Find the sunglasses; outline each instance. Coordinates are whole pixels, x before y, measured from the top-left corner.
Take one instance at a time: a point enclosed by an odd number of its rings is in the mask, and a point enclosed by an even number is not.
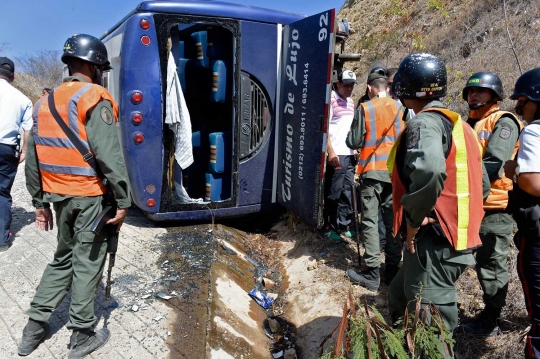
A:
[[[528,99],[525,100],[517,103],[514,110],[517,115],[522,116],[523,114],[523,110],[525,106],[530,100]]]

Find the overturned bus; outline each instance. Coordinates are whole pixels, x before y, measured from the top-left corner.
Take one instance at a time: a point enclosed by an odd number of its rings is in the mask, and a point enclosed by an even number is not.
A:
[[[348,35],[348,22],[342,21],[335,25],[335,9],[308,17],[277,11],[216,1],[179,0],[175,1],[145,1],[103,35],[113,69],[104,74],[103,83],[119,104],[119,130],[123,153],[130,177],[133,202],[153,220],[205,220],[243,215],[262,211],[278,204],[292,211],[306,221],[318,227],[322,226],[323,184],[325,168],[327,119],[334,65],[340,67],[343,59],[352,59],[335,53],[336,38],[339,45]]]

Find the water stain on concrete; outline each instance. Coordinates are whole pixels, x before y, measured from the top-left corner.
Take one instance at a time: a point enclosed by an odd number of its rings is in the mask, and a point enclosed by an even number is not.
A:
[[[249,257],[238,232],[221,225],[211,228],[207,225],[172,228],[160,238],[163,253],[159,260],[165,273],[160,279],[166,287],[168,293],[176,293],[176,296],[168,300],[167,304],[174,308],[175,316],[170,328],[170,335],[166,342],[170,348],[172,358],[267,358],[272,347],[272,342],[262,328],[267,316],[266,311],[246,294],[254,287],[259,275],[268,271],[266,267]],[[168,277],[176,280],[167,281]]]

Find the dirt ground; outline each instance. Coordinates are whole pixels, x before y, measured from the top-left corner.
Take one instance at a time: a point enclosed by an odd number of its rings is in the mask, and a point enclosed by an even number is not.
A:
[[[283,276],[279,288],[280,296],[274,305],[275,313],[296,326],[295,340],[298,357],[306,359],[319,358],[321,350],[320,346],[326,336],[330,334],[342,316],[343,306],[347,299],[349,291],[353,292],[354,300],[359,304],[367,300],[369,305],[375,305],[389,323],[388,310],[386,306],[387,286],[383,283],[376,294],[358,286],[352,286],[346,276],[346,270],[354,267],[358,269],[358,256],[355,241],[348,239],[341,243],[336,243],[326,238],[319,232],[289,216],[264,234],[252,234],[245,237],[246,244],[252,251],[251,255],[264,261],[271,267],[278,269]],[[455,333],[456,347],[459,358],[473,359],[482,358],[523,358],[523,344],[519,337],[527,330],[528,322],[521,286],[515,269],[517,251],[512,247],[508,260],[510,271],[509,293],[506,306],[503,311],[502,333],[494,338],[484,339],[468,337]],[[457,284],[459,296],[460,320],[467,321],[478,315],[483,306],[482,299],[482,292],[473,268],[468,268]],[[332,337],[324,347],[325,352],[330,350],[334,342]]]

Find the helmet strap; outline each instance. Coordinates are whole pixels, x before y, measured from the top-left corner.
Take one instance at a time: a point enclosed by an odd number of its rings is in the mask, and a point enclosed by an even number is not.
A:
[[[493,99],[487,102],[483,102],[478,104],[473,105],[469,105],[469,109],[472,110],[477,110],[484,107],[484,106],[489,105],[490,105],[495,102]]]
[[[99,67],[94,64],[93,65],[93,69],[94,69],[92,78],[92,82],[101,86],[102,84],[101,74],[99,68]]]
[[[534,120],[540,119],[540,102],[535,102],[535,103],[537,106],[534,116]]]

